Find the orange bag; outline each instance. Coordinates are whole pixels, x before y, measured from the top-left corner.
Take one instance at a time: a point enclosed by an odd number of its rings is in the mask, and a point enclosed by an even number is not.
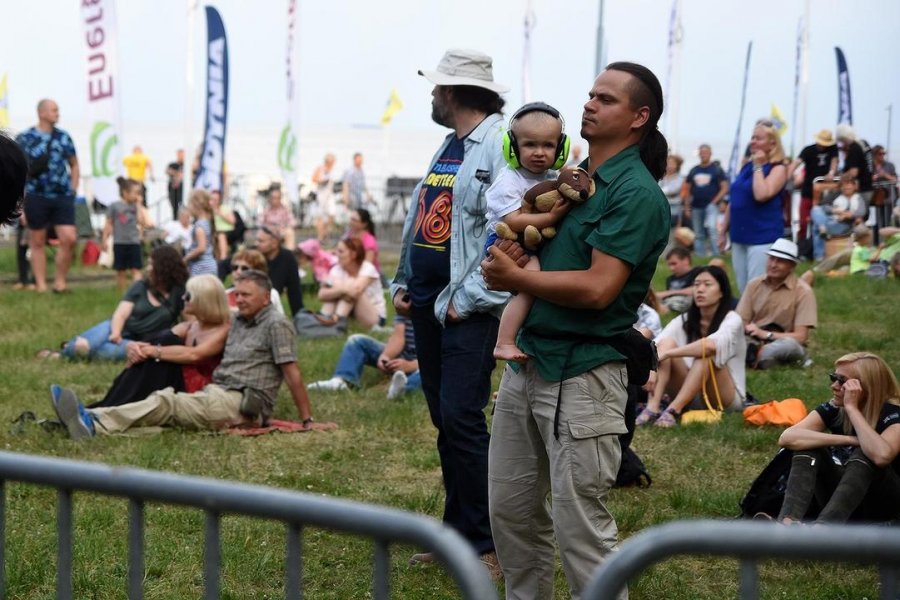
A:
[[[789,398],[782,401],[771,401],[767,403],[748,407],[744,409],[743,416],[746,423],[761,426],[765,425],[790,426],[798,423],[807,416],[808,411],[803,401],[796,398]]]

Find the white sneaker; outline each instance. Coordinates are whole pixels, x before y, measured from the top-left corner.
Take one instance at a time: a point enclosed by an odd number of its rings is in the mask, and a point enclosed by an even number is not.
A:
[[[390,385],[387,394],[387,399],[392,400],[397,398],[405,389],[408,379],[407,375],[403,372],[398,370],[392,376]]]
[[[344,380],[338,377],[333,377],[330,379],[317,381],[307,385],[308,390],[329,391],[344,391],[349,390],[349,387]]]

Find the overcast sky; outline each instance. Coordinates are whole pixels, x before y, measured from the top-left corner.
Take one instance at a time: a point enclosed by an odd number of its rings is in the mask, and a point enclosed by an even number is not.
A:
[[[431,86],[415,73],[420,68],[434,68],[446,47],[474,47],[494,56],[496,79],[511,86],[507,99],[511,110],[521,105],[522,35],[525,0],[457,0],[448,3],[423,0],[299,0],[300,121],[302,130],[377,123],[392,87],[396,87],[405,107],[390,126],[399,130],[438,129],[429,120]],[[804,0],[756,0],[749,2],[714,0],[683,0],[683,66],[678,123],[680,149],[689,154],[698,141],[713,141],[716,155],[727,159],[737,120],[744,57],[748,40],[754,43],[743,141],[747,140],[752,119],[768,114],[774,101],[791,121],[797,20],[803,12]],[[797,150],[821,127],[834,127],[837,113],[837,91],[834,45],[842,46],[849,64],[855,127],[872,144],[886,141],[888,104],[900,109],[900,3],[896,0],[813,0],[810,36],[810,87],[806,133],[798,136]],[[59,100],[63,125],[86,121],[86,53],[78,0],[3,0],[4,33],[0,38],[0,73],[9,73],[9,98],[14,130],[34,123],[34,103],[43,96]],[[121,107],[126,140],[129,126],[179,126],[183,118],[187,8],[185,0],[129,0],[118,3]],[[231,95],[229,125],[280,130],[286,110],[284,75],[287,0],[221,0],[214,3],[222,15],[229,40]],[[533,0],[537,23],[533,33],[532,97],[558,106],[570,123],[569,132],[576,135],[582,106],[595,74],[596,0]],[[631,60],[649,65],[664,83],[670,0],[606,0],[607,60]],[[195,52],[197,75],[196,124],[202,123],[205,20],[201,9],[196,18]],[[893,126],[893,155],[900,155],[900,126]]]

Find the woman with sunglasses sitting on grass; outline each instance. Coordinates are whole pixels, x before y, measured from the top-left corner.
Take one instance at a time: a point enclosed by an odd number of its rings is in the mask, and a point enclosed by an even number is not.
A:
[[[746,392],[745,371],[746,344],[742,319],[732,308],[732,295],[729,279],[724,270],[714,265],[697,268],[693,283],[693,302],[686,312],[672,320],[655,340],[658,348],[659,366],[657,372],[653,372],[645,388],[651,395],[646,408],[637,416],[636,425],[654,424],[661,427],[672,427],[678,424],[678,418],[684,410],[707,408],[707,400],[717,410],[741,410]],[[674,396],[668,407],[660,413],[661,398],[667,393]]]
[[[785,525],[799,522],[806,516],[813,497],[822,508],[816,522],[845,522],[849,519],[876,522],[900,519],[900,388],[892,371],[879,356],[865,351],[843,355],[835,361],[835,370],[830,375],[832,399],[818,407],[800,422],[783,431],[778,444],[794,452],[783,504],[777,520]],[[846,458],[843,465],[835,463],[834,456]]]
[[[231,258],[231,262],[232,280],[238,273],[249,270],[254,270],[268,274],[268,264],[264,255],[260,251],[249,249],[237,251]],[[280,314],[285,315],[284,308],[281,302],[279,293],[274,287],[271,291],[270,298],[272,304]],[[234,294],[235,288],[232,286],[225,291],[228,305],[232,312],[237,312],[236,298]]]
[[[187,290],[183,296],[185,320],[143,342],[128,342],[127,347],[127,367],[116,379],[104,398],[90,408],[117,406],[142,400],[155,391],[171,386],[175,391],[193,393],[211,382],[213,372],[220,362],[230,325],[230,313],[225,297],[224,286],[216,276],[207,274],[190,278],[186,285]]]

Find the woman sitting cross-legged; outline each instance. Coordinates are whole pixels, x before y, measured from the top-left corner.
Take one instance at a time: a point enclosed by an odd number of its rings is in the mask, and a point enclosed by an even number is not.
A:
[[[835,361],[835,371],[830,374],[832,399],[818,407],[800,422],[783,431],[778,444],[793,451],[791,469],[778,521],[787,524],[798,522],[804,517],[814,496],[822,508],[816,522],[845,522],[849,519],[867,521],[886,521],[900,518],[900,387],[889,366],[877,355],[865,351],[843,355]],[[834,455],[844,455],[844,466],[835,463]]]
[[[344,238],[338,244],[336,250],[338,262],[331,270],[328,276],[319,289],[318,297],[323,303],[320,311],[322,319],[335,323],[345,323],[348,316],[354,316],[363,327],[384,326],[386,318],[386,304],[380,281],[380,276],[374,265],[365,259],[365,252],[362,242],[355,238]]]
[[[713,408],[738,411],[742,409],[746,392],[745,373],[746,344],[742,318],[732,310],[732,293],[727,274],[720,267],[706,266],[698,269],[693,284],[693,302],[687,312],[672,320],[656,339],[659,356],[659,368],[644,387],[651,393],[647,406],[637,417],[636,425],[644,425],[655,422],[656,426],[669,427],[677,425],[677,419],[683,410],[706,408],[704,392]],[[666,410],[660,412],[661,399],[666,392],[674,396]]]
[[[90,408],[116,406],[142,400],[155,391],[171,387],[177,392],[194,393],[212,381],[212,373],[220,362],[230,325],[230,313],[222,283],[216,276],[207,274],[193,277],[187,281],[187,290],[183,297],[185,304],[183,313],[186,320],[144,342],[129,342],[127,346],[127,367],[115,380],[104,398]]]
[[[182,296],[188,276],[188,270],[179,252],[171,246],[165,245],[154,248],[149,257],[146,277],[132,284],[126,292],[109,320],[104,321],[77,335],[63,345],[61,355],[68,358],[81,358],[121,361],[126,359],[126,346],[129,341],[142,340],[176,323],[182,309]],[[54,353],[41,350],[40,357],[55,357]]]

